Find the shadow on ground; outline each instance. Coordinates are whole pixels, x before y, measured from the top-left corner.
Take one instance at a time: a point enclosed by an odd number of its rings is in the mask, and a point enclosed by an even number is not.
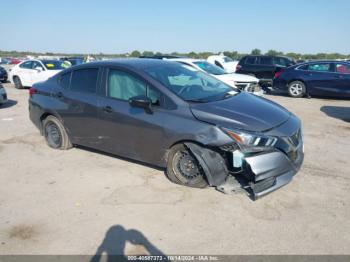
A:
[[[125,251],[125,247],[127,242],[128,242],[136,247],[134,252],[129,255],[142,255],[163,256],[163,260],[165,259],[165,255],[156,247],[140,232],[134,229],[126,230],[123,226],[119,225],[115,225],[110,228],[107,232],[103,241],[90,261],[91,262],[96,262],[105,261],[109,262],[120,261],[128,261],[128,256]]]
[[[327,116],[342,120],[346,122],[350,123],[350,107],[336,106],[323,106],[320,108],[321,112],[325,113]]]
[[[10,108],[11,107],[16,105],[17,103],[17,101],[9,99],[6,103],[2,104],[0,104],[0,109]]]

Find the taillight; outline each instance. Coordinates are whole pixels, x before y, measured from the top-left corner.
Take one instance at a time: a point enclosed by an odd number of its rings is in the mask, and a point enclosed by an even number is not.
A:
[[[238,64],[236,67],[236,71],[240,70],[242,66]]]
[[[37,89],[33,88],[32,86],[29,90],[29,95],[31,96],[35,94],[36,92],[37,94]]]
[[[274,77],[275,78],[279,78],[284,70],[285,69],[280,69],[280,70],[275,72]]]

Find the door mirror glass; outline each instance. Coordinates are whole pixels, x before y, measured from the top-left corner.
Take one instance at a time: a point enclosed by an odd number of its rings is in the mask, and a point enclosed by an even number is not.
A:
[[[43,71],[43,68],[41,67],[35,67],[35,70],[39,73]]]
[[[129,99],[129,104],[133,107],[143,108],[148,113],[152,113],[152,100],[149,98],[145,96],[141,95],[142,96],[136,96]]]

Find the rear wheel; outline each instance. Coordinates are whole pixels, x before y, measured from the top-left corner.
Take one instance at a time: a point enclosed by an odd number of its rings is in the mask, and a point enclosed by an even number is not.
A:
[[[204,188],[208,185],[203,171],[201,167],[198,162],[190,151],[182,144],[179,144],[174,146],[171,150],[169,154],[167,166],[167,176],[172,182],[186,186],[198,188]]]
[[[288,92],[291,97],[299,98],[303,97],[306,93],[306,87],[304,83],[300,81],[292,81],[288,86]]]
[[[13,79],[14,84],[16,89],[23,89],[23,86],[21,81],[19,77],[18,76],[14,76]]]
[[[64,127],[60,121],[60,120],[53,116],[48,116],[43,122],[43,126],[44,134],[47,144],[52,148],[57,149],[64,150],[68,149],[72,147],[71,143]]]

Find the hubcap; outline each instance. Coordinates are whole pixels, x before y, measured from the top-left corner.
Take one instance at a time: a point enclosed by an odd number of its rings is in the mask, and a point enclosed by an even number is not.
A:
[[[303,86],[301,84],[295,83],[296,84],[292,84],[290,87],[290,91],[292,95],[297,96],[301,94],[302,94],[303,90]]]
[[[201,176],[201,173],[199,169],[195,159],[186,151],[179,151],[174,155],[173,162],[174,172],[178,179],[184,183],[189,183],[187,182],[192,181]]]
[[[57,148],[61,146],[61,144],[62,140],[60,131],[56,124],[52,123],[50,123],[45,127],[47,140],[49,144],[49,145],[55,148]]]

